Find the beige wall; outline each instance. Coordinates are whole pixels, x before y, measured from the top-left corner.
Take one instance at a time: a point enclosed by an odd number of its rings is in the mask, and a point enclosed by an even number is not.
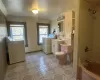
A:
[[[93,62],[94,61],[100,62],[100,9],[95,15],[96,19],[94,19],[94,33],[93,37],[94,35],[93,42],[93,53],[91,54]]]
[[[54,29],[55,29],[58,34],[58,24],[57,19],[53,19],[53,21],[52,19],[50,23],[51,25],[51,33],[52,33]]]
[[[28,42],[28,46],[25,50],[27,51],[25,52],[38,51],[36,50],[41,50],[41,45],[40,47],[37,43],[37,27],[36,23],[38,22],[43,23],[49,23],[49,20],[39,19],[35,17],[21,17],[13,16],[9,16],[8,15],[7,20],[12,21],[22,22],[26,22],[27,26],[27,34]]]
[[[79,25],[75,26],[75,33],[76,37],[75,37],[76,39],[78,35],[78,40],[77,39],[73,40],[75,41],[74,45],[74,58],[73,62],[74,72],[76,71],[74,70],[77,70],[77,65],[76,65],[77,63],[76,61],[78,60],[79,63],[79,57],[84,63],[84,60],[90,60],[95,61],[100,63],[100,10],[97,10],[97,13],[95,15],[93,14],[89,11],[88,10],[89,8],[94,9],[93,6],[92,4],[92,6],[83,0],[80,0],[79,5],[80,3],[79,8],[79,17],[78,21]],[[84,50],[86,45],[87,46],[89,47],[89,52],[85,52]],[[76,41],[77,41],[79,42],[77,43]],[[76,30],[77,28],[77,32]],[[78,44],[78,46],[76,45]],[[75,68],[76,66],[76,69]]]
[[[76,13],[75,18],[76,16],[75,21],[75,30],[74,43],[74,47],[73,62],[73,70],[76,74],[77,72],[77,68],[79,67],[77,67],[79,63],[80,58],[82,62],[83,61],[87,59],[90,59],[91,58],[90,54],[91,55],[92,52],[93,54],[93,30],[94,26],[93,28],[94,23],[92,15],[88,10],[90,7],[91,9],[91,5],[90,5],[86,2],[83,0],[74,0],[76,1],[75,4],[76,4],[75,9],[75,15]],[[87,45],[91,51],[87,52],[84,51],[86,50],[84,50]]]
[[[93,51],[92,52],[93,42],[93,23],[92,14],[88,11],[89,7],[90,9],[91,7],[88,3],[83,0],[80,1],[80,5],[79,20],[79,56],[81,59],[81,61],[83,61],[87,59],[88,57],[90,60],[91,56],[90,55]],[[85,47],[88,46],[91,51],[87,52],[85,52]]]
[[[0,11],[0,80],[4,80],[4,78],[7,66],[6,55],[5,42],[5,37],[7,36],[7,32],[5,20],[3,14],[2,16]]]
[[[100,11],[99,9],[95,15],[88,11],[89,8],[93,9],[93,6],[89,4],[83,0],[83,1],[81,0],[80,11],[80,18],[79,23],[80,23],[79,27],[80,25],[79,30],[79,51],[80,57],[82,61],[86,60],[86,59],[98,62],[100,62],[100,34],[99,36],[100,32],[99,29],[100,31]],[[90,51],[89,52],[85,52],[84,50],[85,46],[88,46]]]

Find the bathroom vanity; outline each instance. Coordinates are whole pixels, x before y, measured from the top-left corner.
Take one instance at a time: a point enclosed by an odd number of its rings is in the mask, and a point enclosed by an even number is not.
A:
[[[52,52],[53,54],[60,51],[60,44],[63,44],[65,40],[53,39],[52,40]]]

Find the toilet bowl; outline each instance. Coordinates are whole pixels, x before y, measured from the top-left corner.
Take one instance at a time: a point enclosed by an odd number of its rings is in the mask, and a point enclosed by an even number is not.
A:
[[[67,54],[63,52],[56,52],[55,55],[59,62],[59,64],[64,65],[68,64],[67,63]]]

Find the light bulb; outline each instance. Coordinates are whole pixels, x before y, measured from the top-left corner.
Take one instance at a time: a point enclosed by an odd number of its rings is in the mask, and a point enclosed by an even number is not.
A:
[[[31,11],[35,14],[38,14],[38,10],[33,10]]]

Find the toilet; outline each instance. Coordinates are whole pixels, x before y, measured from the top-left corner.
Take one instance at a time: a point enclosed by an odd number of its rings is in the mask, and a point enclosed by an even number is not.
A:
[[[67,64],[67,62],[71,63],[72,59],[71,57],[72,51],[72,46],[71,45],[61,44],[60,43],[61,48],[61,52],[57,52],[55,53],[56,57],[59,61],[59,64],[63,65]]]
[[[66,53],[62,52],[56,52],[55,55],[58,60],[60,65],[66,65],[67,63],[67,58]]]

